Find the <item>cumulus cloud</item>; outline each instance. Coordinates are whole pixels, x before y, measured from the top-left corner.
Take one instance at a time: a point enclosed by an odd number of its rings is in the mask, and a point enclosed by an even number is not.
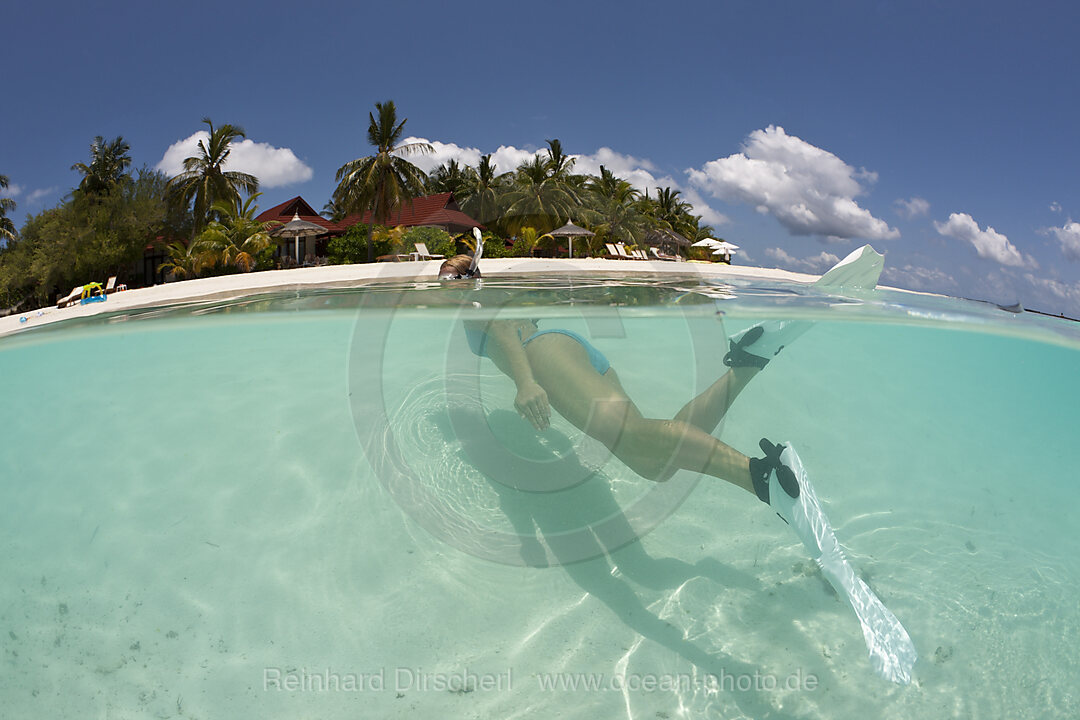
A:
[[[1057,202],[1055,201],[1050,204],[1049,208],[1052,212],[1059,213],[1062,211],[1062,206]]]
[[[230,154],[224,165],[225,171],[238,171],[252,174],[258,178],[261,187],[270,188],[305,182],[313,177],[313,170],[304,163],[288,148],[277,148],[269,144],[245,139],[230,144]],[[196,154],[199,141],[208,142],[209,134],[205,131],[200,131],[169,146],[156,168],[170,176],[183,172],[183,160]]]
[[[28,205],[33,205],[47,197],[55,193],[58,189],[55,185],[51,187],[36,189],[27,194],[25,201]]]
[[[694,188],[687,188],[683,190],[682,196],[694,207],[694,212],[702,217],[702,221],[706,224],[716,227],[726,224],[731,220],[725,215],[717,211],[706,202]]]
[[[1036,289],[1038,300],[1053,312],[1061,312],[1060,307],[1066,307],[1070,313],[1076,313],[1080,308],[1080,283],[1070,283],[1046,277],[1039,277],[1029,273],[1024,273],[1023,278]]]
[[[780,248],[767,248],[763,253],[768,257],[787,269],[810,273],[821,273],[827,270],[840,261],[838,256],[822,251],[817,255],[804,258],[796,258]]]
[[[934,226],[939,234],[970,243],[980,257],[991,259],[1003,265],[1018,267],[1037,267],[1035,260],[1029,256],[1025,256],[1009,241],[1007,237],[988,226],[985,230],[980,229],[978,223],[967,213],[951,213],[946,223],[934,222]]]
[[[751,204],[761,213],[771,214],[794,235],[818,235],[830,239],[861,238],[871,240],[899,238],[899,232],[858,205],[854,198],[864,193],[863,183],[871,184],[876,181],[876,173],[853,168],[836,156],[786,132],[779,125],[752,132],[743,145],[743,152],[708,162],[700,169],[687,169],[691,183],[718,198]]]
[[[484,152],[477,148],[460,146],[454,143],[445,143],[420,137],[411,136],[403,139],[402,144],[419,143],[426,143],[432,146],[434,152],[408,155],[407,159],[425,172],[430,173],[440,166],[454,159],[460,164],[477,167]],[[534,156],[543,154],[543,151],[522,149],[511,146],[503,145],[491,153],[491,161],[497,173],[511,172],[523,163],[531,161]]]
[[[939,269],[907,264],[901,267],[894,267],[886,263],[882,276],[886,284],[905,289],[946,294],[953,294],[958,288],[958,284],[954,277]]]
[[[1058,228],[1050,228],[1050,230],[1056,237],[1061,245],[1062,251],[1066,258],[1073,260],[1080,260],[1080,223],[1076,222],[1069,222],[1064,227]]]
[[[8,187],[0,190],[0,197],[16,198],[23,192],[23,187],[15,183],[9,183]]]
[[[910,219],[927,215],[929,211],[930,205],[928,201],[919,197],[913,197],[907,200],[901,199],[895,200],[896,212],[903,217]]]
[[[709,206],[694,188],[684,188],[669,175],[658,176],[658,170],[651,161],[620,153],[608,147],[601,147],[593,154],[569,154],[575,161],[573,171],[577,173],[599,175],[601,165],[642,192],[655,193],[656,187],[669,187],[682,191],[682,197],[693,206],[695,214],[701,215],[704,222],[715,226],[729,222],[727,217]],[[403,143],[428,143],[434,148],[432,153],[410,155],[408,159],[427,173],[454,159],[460,164],[477,167],[484,152],[477,148],[430,140],[420,137],[413,136],[403,139]],[[523,163],[530,162],[534,156],[546,157],[546,148],[529,150],[513,146],[501,145],[491,153],[491,161],[498,173],[511,172]]]

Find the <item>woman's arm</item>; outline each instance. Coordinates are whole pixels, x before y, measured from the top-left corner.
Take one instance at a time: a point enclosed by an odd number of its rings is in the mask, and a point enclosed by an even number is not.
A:
[[[513,380],[517,388],[515,406],[520,414],[538,430],[546,429],[550,422],[550,409],[546,392],[535,380],[524,348],[520,340],[519,328],[529,323],[512,320],[494,320],[488,324],[485,351],[499,369]]]

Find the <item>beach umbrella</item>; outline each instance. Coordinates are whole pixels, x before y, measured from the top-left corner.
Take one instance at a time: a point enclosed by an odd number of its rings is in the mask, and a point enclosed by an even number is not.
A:
[[[584,228],[577,226],[569,221],[567,224],[549,233],[552,237],[564,237],[568,239],[569,247],[569,256],[572,257],[572,243],[574,237],[591,237],[596,234]]]
[[[734,254],[735,251],[739,249],[739,246],[725,241],[720,241],[714,247],[713,254]]]
[[[295,261],[299,264],[299,238],[309,236],[313,236],[326,233],[327,229],[317,224],[302,220],[299,217],[298,212],[296,212],[293,219],[289,222],[273,229],[268,233],[274,237],[279,237],[294,238]]]
[[[691,241],[675,231],[667,228],[653,228],[645,234],[644,242],[649,245],[662,247],[667,246],[674,246],[674,253],[677,253],[679,247],[688,247],[692,246]]]
[[[699,241],[692,243],[690,247],[714,247],[722,243],[714,238],[706,238]]]

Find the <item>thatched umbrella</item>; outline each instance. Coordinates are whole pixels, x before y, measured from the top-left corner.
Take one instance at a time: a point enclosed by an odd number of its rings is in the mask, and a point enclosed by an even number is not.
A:
[[[667,228],[653,228],[646,232],[644,240],[647,245],[660,247],[669,246],[674,246],[676,254],[679,247],[688,247],[692,245],[691,241],[675,231]]]
[[[592,237],[596,234],[582,227],[574,225],[572,222],[568,222],[567,224],[560,228],[549,233],[552,237],[567,237],[569,245],[569,256],[572,257],[572,243],[574,237]]]
[[[274,237],[282,237],[293,238],[294,242],[295,258],[297,265],[300,261],[299,254],[299,237],[320,235],[326,233],[327,229],[317,224],[302,220],[299,217],[298,212],[294,212],[294,218],[289,222],[273,229],[268,233]]]

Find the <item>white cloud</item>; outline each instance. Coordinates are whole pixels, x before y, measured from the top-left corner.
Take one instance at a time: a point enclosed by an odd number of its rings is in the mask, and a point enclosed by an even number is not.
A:
[[[929,201],[919,197],[913,197],[907,200],[901,199],[895,200],[896,209],[897,213],[903,217],[910,219],[928,214],[930,207]]]
[[[1058,213],[1062,211],[1062,206],[1057,202],[1055,201],[1050,203],[1049,209],[1053,212]]]
[[[939,269],[912,265],[908,264],[898,268],[887,263],[882,274],[886,284],[906,289],[944,294],[954,293],[958,288],[958,284],[954,277]]]
[[[817,255],[804,258],[796,258],[780,248],[767,248],[763,253],[769,258],[781,264],[784,268],[809,273],[821,273],[830,268],[840,261],[838,256],[822,251]]]
[[[32,205],[53,194],[59,189],[55,186],[46,188],[36,189],[27,194],[25,201],[27,205]]]
[[[0,197],[17,198],[23,191],[23,187],[15,183],[10,183],[7,188],[0,190]]]
[[[429,143],[433,148],[433,152],[411,154],[407,159],[428,174],[451,160],[456,160],[459,164],[477,167],[484,152],[477,148],[460,146],[454,143],[445,143],[420,137],[411,136],[403,139],[402,144],[417,143]],[[540,150],[528,150],[503,145],[491,153],[491,160],[496,172],[500,174],[513,171],[520,165],[531,160],[536,155],[543,154]]]
[[[1029,256],[1023,256],[1007,237],[988,226],[985,230],[980,229],[978,223],[967,213],[951,213],[946,223],[934,222],[934,226],[940,235],[968,242],[973,246],[980,257],[991,259],[1003,265],[1018,267],[1030,266],[1037,267],[1035,260]]]
[[[599,175],[601,165],[628,182],[638,190],[655,194],[656,187],[669,187],[682,191],[682,197],[693,206],[695,214],[701,215],[704,222],[716,226],[729,222],[727,217],[710,207],[695,190],[681,187],[670,175],[656,176],[657,168],[651,161],[620,153],[608,147],[601,147],[595,153],[569,155],[575,162],[573,172],[585,174]],[[460,164],[477,167],[484,152],[477,148],[460,146],[454,143],[445,143],[414,136],[403,139],[403,143],[429,143],[434,148],[431,153],[409,155],[408,159],[427,173],[454,159]],[[524,163],[529,162],[538,155],[546,158],[546,149],[530,150],[504,145],[489,154],[497,173],[511,172]]]
[[[1070,222],[1060,228],[1050,228],[1050,230],[1057,238],[1062,247],[1062,251],[1066,258],[1073,260],[1080,260],[1080,223],[1076,222]]]
[[[1065,304],[1070,313],[1076,313],[1080,305],[1080,283],[1069,283],[1045,277],[1038,277],[1030,273],[1024,273],[1023,278],[1039,291],[1038,295],[1041,302],[1045,303],[1044,307],[1051,308],[1051,312],[1061,312],[1060,308]]]
[[[900,232],[858,205],[854,198],[866,192],[861,182],[873,183],[877,177],[875,173],[853,168],[834,155],[794,136],[787,135],[782,127],[770,126],[750,134],[743,146],[743,152],[708,162],[700,169],[687,169],[691,183],[719,198],[751,204],[761,213],[771,214],[794,235],[818,235],[831,239],[861,238],[871,240],[899,238]]]
[[[683,197],[694,207],[694,213],[701,216],[703,223],[716,227],[726,224],[731,220],[725,215],[715,210],[705,202],[695,188],[688,188],[683,191]]]
[[[305,182],[313,177],[313,170],[304,163],[288,148],[276,148],[269,144],[244,139],[230,144],[230,154],[224,165],[224,170],[245,172],[257,176],[261,187],[270,188]],[[185,158],[197,154],[198,141],[208,142],[209,134],[205,131],[198,131],[192,135],[169,146],[156,168],[170,176],[183,172],[183,162]]]

